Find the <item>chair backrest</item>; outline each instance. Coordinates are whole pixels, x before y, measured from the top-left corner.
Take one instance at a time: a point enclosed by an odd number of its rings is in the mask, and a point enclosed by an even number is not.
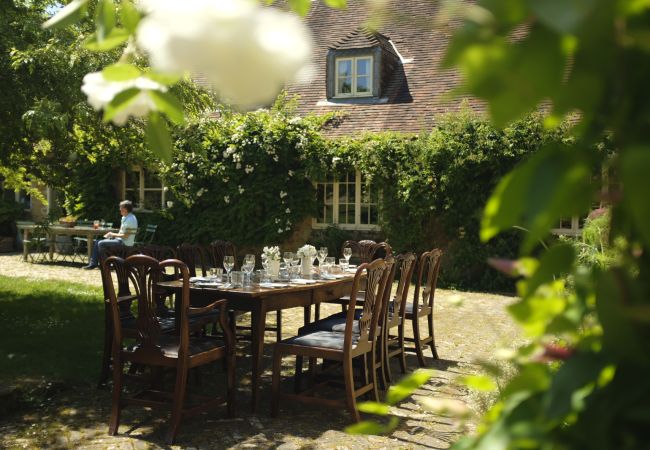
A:
[[[178,259],[187,265],[191,277],[200,276],[207,276],[208,270],[211,266],[212,262],[209,251],[204,247],[197,244],[183,243],[178,246],[176,251]]]
[[[152,244],[145,244],[133,247],[139,253],[144,255],[149,256],[157,260],[162,261],[169,259],[176,259],[176,251],[171,247]]]
[[[395,278],[397,278],[397,291],[395,295],[394,312],[393,317],[394,321],[398,321],[400,317],[403,319],[406,312],[406,305],[408,302],[409,290],[411,287],[411,281],[415,267],[417,258],[414,253],[408,252],[410,253],[402,253],[395,258],[395,263],[397,267]]]
[[[418,310],[421,300],[421,305],[433,308],[435,292],[440,265],[441,260],[443,253],[442,249],[435,248],[428,252],[424,252],[419,258],[417,278],[413,301],[413,309],[414,313]]]
[[[132,247],[122,245],[120,246],[111,246],[103,248],[99,256],[101,261],[111,256],[116,256],[124,259],[138,252]]]
[[[139,242],[146,244],[150,244],[153,240],[158,227],[158,225],[154,224],[147,224],[145,228],[142,240]]]
[[[342,250],[348,247],[352,249],[353,257],[356,257],[360,263],[367,263],[378,258],[385,258],[392,255],[392,248],[387,242],[380,242],[378,243],[372,240],[362,240],[360,241],[346,240],[342,246]]]
[[[212,261],[213,267],[218,267],[223,268],[223,264],[224,256],[229,255],[234,256],[235,264],[235,268],[232,269],[237,271],[237,250],[235,246],[232,242],[225,240],[214,240],[208,247]]]
[[[345,339],[345,351],[350,351],[352,347],[352,337],[353,331],[358,332],[358,340],[355,347],[361,351],[368,351],[372,349],[377,335],[377,327],[382,308],[384,293],[393,262],[388,262],[383,259],[377,259],[371,262],[361,264],[355,274],[346,318]],[[358,329],[354,327],[355,315],[355,308],[361,280],[365,271],[365,285],[363,311],[361,316],[358,320]]]
[[[189,271],[185,264],[177,260],[169,260],[160,262],[155,259],[145,255],[132,255],[125,260],[117,257],[110,257],[104,262],[104,266],[114,266],[117,272],[123,271],[128,275],[129,285],[137,303],[137,313],[135,317],[136,337],[138,344],[137,353],[144,357],[150,356],[150,358],[162,357],[162,353],[159,343],[159,339],[162,334],[160,323],[158,317],[159,291],[156,286],[161,280],[161,276],[168,266],[180,274],[179,279],[182,283],[180,299],[180,344],[179,355],[187,355],[187,348],[189,344],[189,330],[187,319],[189,304]],[[122,337],[121,324],[119,318],[119,302],[112,281],[108,285],[113,321],[115,343],[120,349]],[[108,270],[107,275],[112,279],[112,271]]]
[[[129,285],[129,276],[123,264],[116,264],[115,259],[124,259],[117,256],[109,256],[101,261],[100,268],[103,291],[105,304],[110,307],[111,286],[114,291],[117,286],[116,296],[119,300],[119,318],[133,317],[130,308],[132,301],[124,299],[132,294]]]

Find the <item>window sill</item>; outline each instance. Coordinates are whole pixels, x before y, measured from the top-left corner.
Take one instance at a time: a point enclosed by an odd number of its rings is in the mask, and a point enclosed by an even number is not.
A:
[[[312,229],[326,229],[330,227],[334,226],[343,230],[350,230],[373,231],[380,231],[379,225],[366,225],[346,224],[322,223],[312,222]]]
[[[321,100],[316,103],[316,106],[335,106],[339,105],[360,104],[384,104],[388,103],[389,98],[385,97],[334,97],[325,100]]]

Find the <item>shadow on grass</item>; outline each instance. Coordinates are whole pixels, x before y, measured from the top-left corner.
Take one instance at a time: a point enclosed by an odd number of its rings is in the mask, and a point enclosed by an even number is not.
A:
[[[164,439],[170,414],[136,407],[124,409],[118,436],[113,438],[106,435],[110,409],[110,389],[99,390],[94,387],[98,376],[101,357],[104,312],[101,289],[78,284],[49,281],[28,281],[23,279],[0,277],[0,383],[24,385],[21,407],[0,421],[0,447],[12,447],[27,443],[28,447],[73,448],[84,446],[103,448],[110,446],[166,448]],[[345,411],[288,403],[281,405],[280,418],[274,419],[269,415],[271,374],[269,361],[274,345],[265,345],[265,371],[262,378],[262,403],[258,415],[250,414],[250,349],[248,343],[239,343],[237,363],[237,418],[227,419],[225,407],[219,407],[204,415],[184,420],[178,436],[178,444],[212,448],[241,447],[274,448],[286,443],[300,448],[373,447],[368,437],[346,435],[342,430],[352,422]],[[225,385],[225,375],[219,363],[202,371],[201,384],[190,386],[190,390],[203,393],[222,391]],[[404,420],[391,439],[403,444],[443,448],[443,444],[425,444],[426,433],[411,433],[416,428]],[[453,361],[428,359],[427,365],[443,372],[459,374],[466,369]],[[283,391],[292,391],[293,360],[283,360]],[[422,390],[435,396],[435,386],[446,384],[445,377],[436,377]],[[444,430],[438,437],[453,441],[456,434]],[[402,376],[395,360],[393,366],[394,382]],[[414,369],[417,365],[415,357],[408,356],[409,369]],[[407,415],[410,411],[407,405],[399,405]],[[172,382],[170,377],[165,387],[170,390]],[[412,405],[412,398],[404,402]]]

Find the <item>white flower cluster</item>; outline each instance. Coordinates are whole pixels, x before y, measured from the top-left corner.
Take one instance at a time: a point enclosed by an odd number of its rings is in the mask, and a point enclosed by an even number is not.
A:
[[[309,257],[313,258],[317,255],[317,251],[315,247],[311,245],[307,244],[301,247],[300,247],[296,253],[298,257],[304,258],[305,257]]]
[[[272,246],[268,247],[267,246],[263,247],[263,255],[265,255],[267,259],[267,260],[278,261],[280,260],[280,251],[279,246]]]
[[[143,8],[149,12],[139,24],[137,32],[137,45],[150,55],[152,66],[159,70],[178,73],[190,72],[204,75],[223,98],[243,107],[251,107],[271,102],[286,82],[300,77],[301,71],[306,70],[311,52],[311,40],[307,27],[295,16],[274,8],[263,7],[260,3],[252,0],[159,0],[147,1]]]
[[[117,125],[121,126],[125,124],[129,116],[140,117],[146,116],[151,111],[157,110],[157,107],[147,92],[155,90],[164,92],[168,89],[164,86],[146,77],[139,77],[125,81],[112,81],[106,80],[101,72],[93,72],[85,75],[83,79],[82,92],[86,95],[91,106],[98,111],[103,109],[120,93],[131,88],[136,88],[141,91],[132,99],[128,103],[123,109],[112,117],[111,121]]]

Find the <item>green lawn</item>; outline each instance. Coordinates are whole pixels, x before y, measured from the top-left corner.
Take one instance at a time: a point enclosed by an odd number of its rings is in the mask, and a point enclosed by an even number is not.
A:
[[[0,276],[0,382],[18,384],[31,379],[45,377],[50,380],[93,382],[97,379],[101,360],[104,309],[101,288],[67,282],[47,281],[38,281]]]

